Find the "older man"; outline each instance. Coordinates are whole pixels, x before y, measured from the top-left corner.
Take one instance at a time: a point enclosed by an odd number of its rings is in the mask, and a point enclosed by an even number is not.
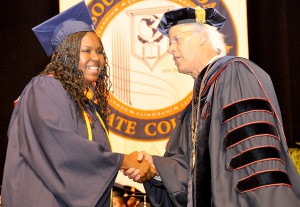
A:
[[[182,113],[175,130],[170,139],[164,156],[151,156],[144,152],[140,156],[154,164],[158,173],[156,177],[150,181],[145,182],[144,185],[152,206],[160,206],[227,207],[261,207],[300,206],[300,178],[289,156],[283,128],[281,115],[276,95],[270,77],[260,68],[248,59],[226,56],[224,37],[219,31],[227,19],[213,8],[203,9],[197,6],[196,9],[190,8],[183,8],[165,12],[158,26],[158,30],[168,37],[170,41],[168,52],[172,55],[179,72],[190,75],[195,79],[193,99]],[[124,172],[136,181],[139,177],[131,171]]]

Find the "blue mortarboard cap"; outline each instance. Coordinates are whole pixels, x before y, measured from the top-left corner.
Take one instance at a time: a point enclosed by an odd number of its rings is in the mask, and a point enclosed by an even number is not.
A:
[[[182,8],[171,10],[165,13],[162,17],[157,28],[160,32],[167,36],[169,31],[170,27],[180,24],[196,22],[200,21],[196,21],[197,17],[195,9],[188,7],[184,8]],[[206,9],[201,9],[204,13],[204,21],[199,23],[204,23],[215,27],[219,30],[225,24],[226,18],[217,11],[216,9],[212,8],[204,8]]]
[[[94,31],[93,22],[87,7],[84,1],[81,2],[68,9],[46,21],[37,26],[32,29],[42,46],[47,55],[47,56],[51,56],[59,44],[69,35],[77,32],[84,31]]]

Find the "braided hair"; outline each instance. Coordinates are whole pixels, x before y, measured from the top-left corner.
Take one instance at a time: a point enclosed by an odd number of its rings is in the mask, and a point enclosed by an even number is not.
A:
[[[76,107],[79,112],[83,112],[88,104],[91,109],[93,104],[90,100],[86,98],[85,93],[89,88],[84,83],[84,73],[80,70],[78,65],[79,61],[81,41],[87,32],[77,32],[66,37],[59,45],[56,49],[51,58],[50,63],[46,67],[39,75],[47,75],[51,74],[61,82],[66,91],[70,94],[71,98],[75,103]],[[101,117],[107,125],[108,112],[108,108],[109,90],[111,86],[111,83],[109,79],[109,67],[107,59],[104,49],[102,50],[106,62],[100,72],[98,80],[95,82],[94,91],[94,97],[97,101],[98,107],[95,108]],[[100,41],[103,49],[103,45],[100,39]]]

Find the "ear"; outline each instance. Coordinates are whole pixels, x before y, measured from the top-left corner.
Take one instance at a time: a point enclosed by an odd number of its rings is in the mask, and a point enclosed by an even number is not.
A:
[[[208,36],[208,35],[206,31],[202,31],[204,32],[201,32],[200,37],[200,43],[201,45],[205,44],[206,40],[207,42]]]

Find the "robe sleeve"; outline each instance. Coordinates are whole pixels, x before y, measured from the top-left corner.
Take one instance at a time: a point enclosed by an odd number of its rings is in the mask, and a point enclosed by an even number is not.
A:
[[[278,103],[271,79],[266,73],[257,66],[249,61],[244,59],[231,62],[221,74],[218,79],[213,101],[211,125],[209,138],[210,142],[210,147],[212,182],[212,200],[215,206],[220,206],[233,207],[238,206],[249,207],[253,206],[276,207],[286,206],[293,207],[300,206],[299,176],[291,162],[287,150],[287,146],[282,127],[280,113]]]
[[[169,207],[173,206],[180,207],[186,207],[187,203],[188,177],[188,170],[189,162],[188,157],[189,149],[188,151],[189,145],[187,137],[189,136],[189,128],[190,118],[188,113],[184,113],[191,107],[188,107],[182,114],[172,135],[167,145],[166,154],[165,152],[164,157],[157,156],[153,156],[153,160],[156,168],[162,180],[160,181],[153,179],[145,183],[144,182],[144,186],[152,207]]]
[[[55,197],[67,206],[94,206],[98,203],[101,207],[109,195],[109,189],[113,184],[119,169],[123,156],[122,154],[112,153],[99,142],[89,141],[79,133],[77,125],[77,116],[72,109],[72,105],[69,100],[65,91],[59,81],[51,77],[44,76],[34,79],[23,94],[20,103],[18,114],[16,120],[19,127],[18,135],[20,154],[26,161],[32,170]],[[108,140],[104,132],[99,139]]]

